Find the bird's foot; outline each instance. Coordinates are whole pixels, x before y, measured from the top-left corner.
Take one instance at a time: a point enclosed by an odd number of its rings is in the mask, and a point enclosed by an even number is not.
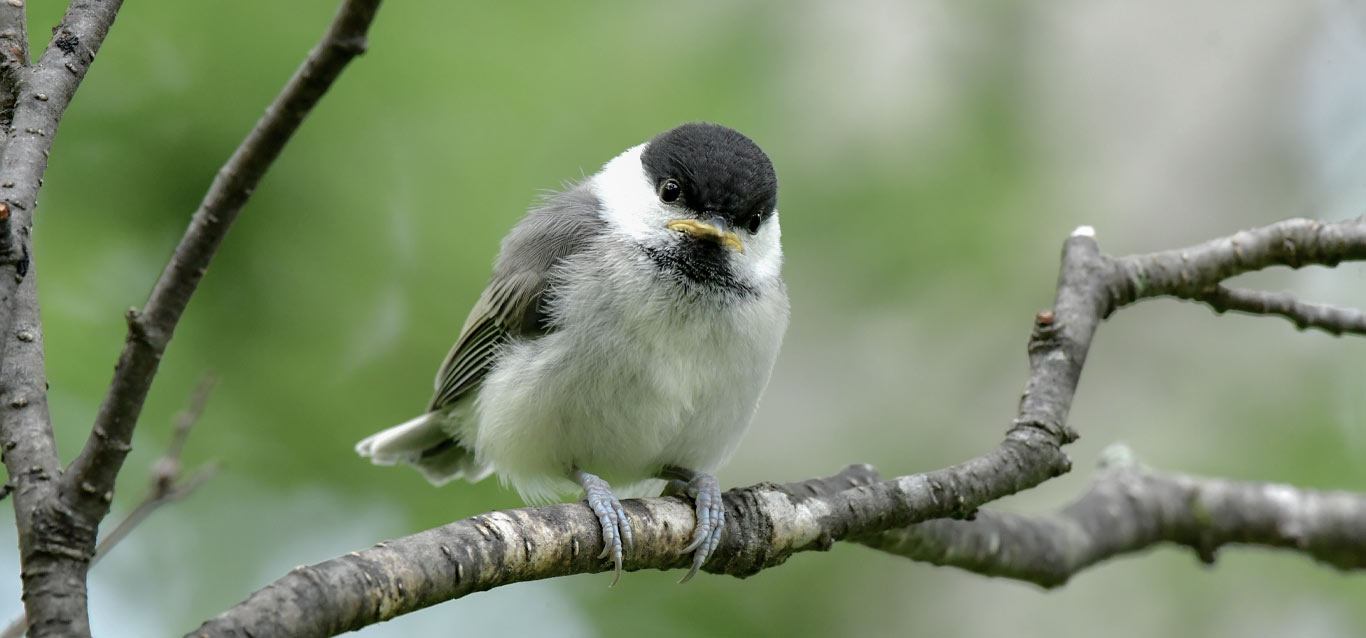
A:
[[[725,522],[724,506],[718,480],[713,475],[671,466],[664,469],[663,477],[670,480],[669,487],[671,491],[684,492],[695,501],[696,523],[692,542],[681,551],[686,552],[694,552],[693,562],[690,570],[679,582],[684,583],[693,578],[719,545]]]
[[[575,468],[571,475],[584,490],[586,502],[598,518],[602,528],[604,549],[598,558],[607,558],[610,554],[615,566],[615,576],[611,586],[615,586],[622,574],[623,550],[631,548],[633,542],[631,528],[620,502],[613,494],[609,484],[599,477]]]

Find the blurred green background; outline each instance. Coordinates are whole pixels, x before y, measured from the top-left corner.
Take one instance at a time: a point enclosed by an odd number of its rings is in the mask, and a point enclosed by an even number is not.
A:
[[[140,499],[176,412],[208,369],[222,377],[185,453],[190,464],[218,458],[226,470],[188,501],[160,511],[92,572],[92,618],[99,636],[179,635],[292,568],[493,508],[521,505],[495,481],[430,488],[415,471],[370,466],[351,452],[355,440],[415,415],[428,401],[432,375],[486,279],[499,239],[541,192],[593,171],[618,152],[684,120],[715,120],[747,133],[769,152],[779,172],[793,318],[785,349],[750,435],[720,478],[729,485],[798,480],[868,461],[889,475],[940,468],[991,449],[1009,425],[1026,372],[1024,347],[1033,313],[1051,304],[1060,242],[1077,224],[1095,225],[1103,249],[1120,254],[1176,247],[1294,215],[1338,219],[1366,211],[1366,12],[1348,2],[981,2],[809,1],[757,3],[535,3],[386,2],[372,31],[370,51],[355,62],[288,147],[243,213],[180,326],[157,379],[118,490],[112,522]],[[1366,579],[1320,568],[1296,554],[1231,548],[1209,569],[1184,550],[1163,549],[1098,566],[1053,593],[839,545],[743,581],[710,575],[678,587],[678,573],[632,572],[610,591],[608,573],[513,586],[455,601],[364,630],[364,636],[479,634],[599,635],[1344,636],[1366,632]],[[124,308],[141,303],[215,172],[322,31],[336,0],[250,1],[127,3],[61,128],[35,222],[53,415],[64,460],[79,451],[122,344]],[[1083,491],[1101,448],[1120,439],[1161,469],[1366,491],[1366,340],[1297,333],[1282,319],[1215,316],[1200,306],[1157,300],[1118,313],[1098,334],[1073,412],[1075,472],[996,506],[1042,513]],[[1366,268],[1352,266],[1247,276],[1245,284],[1296,290],[1315,300],[1366,306]],[[17,556],[0,552],[0,615],[19,612]],[[61,3],[29,6],[35,48],[42,48]]]

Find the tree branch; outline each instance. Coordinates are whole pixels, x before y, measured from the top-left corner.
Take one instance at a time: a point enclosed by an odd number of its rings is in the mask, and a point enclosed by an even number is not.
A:
[[[1065,422],[1097,324],[1116,309],[1143,298],[1166,295],[1196,298],[1235,274],[1272,265],[1334,264],[1344,259],[1366,259],[1366,221],[1331,224],[1292,220],[1186,249],[1116,259],[1100,253],[1092,228],[1079,227],[1065,243],[1054,308],[1037,314],[1029,343],[1030,373],[1014,424],[999,447],[986,455],[943,470],[881,481],[868,466],[851,466],[838,476],[786,486],[765,484],[726,493],[727,525],[721,544],[703,570],[743,577],[782,563],[795,552],[826,548],[842,539],[897,545],[894,531],[932,519],[980,517],[978,522],[933,522],[912,529],[954,524],[957,530],[1025,530],[1011,543],[1024,543],[1037,528],[1021,525],[1008,515],[976,512],[980,505],[1040,483],[1071,468],[1060,448],[1077,437]],[[597,557],[602,537],[595,515],[581,503],[488,513],[291,572],[188,635],[197,637],[267,635],[330,636],[474,592],[514,582],[611,569]],[[1345,567],[1360,567],[1365,539],[1340,534],[1366,516],[1366,498],[1214,481],[1192,487],[1193,479],[1144,474],[1142,481],[1120,480],[1073,511],[1090,519],[1107,515],[1097,499],[1122,498],[1138,489],[1161,495],[1161,504],[1180,494],[1200,496],[1186,516],[1216,515],[1222,536],[1200,527],[1202,548],[1214,541],[1261,542],[1281,546],[1293,536],[1298,547]],[[636,541],[626,569],[684,567],[688,558],[679,554],[695,521],[689,504],[675,497],[626,501]],[[1331,512],[1317,537],[1276,529],[1280,518],[1233,519],[1236,508],[1269,506],[1246,496],[1256,490],[1318,502]],[[1073,571],[1139,541],[1088,528],[1094,550],[1077,561]],[[988,533],[985,549],[963,565],[1004,572],[1006,544]],[[1031,561],[1019,571],[1050,583]],[[1056,556],[1045,552],[1027,560],[1048,562]],[[1188,526],[1173,535],[1184,539],[1194,529]],[[1059,547],[1034,545],[1040,553]]]
[[[8,141],[20,87],[21,77],[28,63],[28,43],[26,29],[26,6],[22,2],[17,5],[9,2],[0,4],[0,153]]]
[[[1272,266],[1300,267],[1311,264],[1335,266],[1342,261],[1358,261],[1366,259],[1366,218],[1328,223],[1305,219],[1290,219],[1186,248],[1111,259],[1117,272],[1106,277],[1115,308],[1146,298],[1169,296],[1201,301],[1227,278]]]
[[[720,560],[709,561],[706,571],[743,577],[782,563],[796,551],[827,550],[838,540],[851,540],[911,559],[1056,587],[1081,570],[1106,559],[1166,541],[1191,546],[1208,563],[1222,544],[1239,543],[1294,549],[1341,569],[1366,569],[1366,495],[1302,490],[1282,485],[1250,483],[1158,473],[1131,464],[1107,470],[1084,496],[1052,516],[1036,517],[979,510],[973,520],[938,519],[865,536],[858,530],[887,529],[883,514],[900,505],[869,498],[880,479],[871,466],[854,465],[835,476],[786,485],[763,484],[725,493],[728,526]],[[188,634],[190,638],[249,636],[324,637],[350,631],[444,601],[513,583],[573,574],[611,571],[598,556],[602,536],[595,515],[581,503],[487,513],[295,570]],[[693,515],[686,500],[667,497],[625,501],[636,539],[627,570],[687,568],[690,557],[677,551],[689,541]]]
[[[156,510],[165,505],[185,498],[218,473],[219,468],[217,462],[211,462],[195,470],[188,478],[184,478],[180,458],[192,428],[202,413],[216,379],[213,375],[206,375],[191,397],[188,406],[177,417],[171,439],[165,453],[153,464],[149,491],[141,502],[111,530],[100,539],[89,562],[91,568]],[[20,638],[28,627],[27,615],[20,615],[0,631],[0,638]]]
[[[108,392],[100,408],[90,435],[80,455],[73,461],[61,483],[61,492],[83,516],[99,521],[108,513],[109,502],[97,495],[113,489],[117,474],[130,447],[132,434],[161,357],[184,310],[232,224],[274,159],[348,62],[366,48],[366,33],[380,0],[348,0],[344,2],[323,37],[217,175],[142,311],[128,311],[129,333]]]
[[[1092,487],[1081,497],[1052,515],[1032,516],[984,510],[972,521],[934,520],[858,540],[865,545],[923,562],[959,567],[976,573],[1022,580],[1050,588],[1064,585],[1071,576],[1098,562],[1167,542],[1192,547],[1203,562],[1213,563],[1216,549],[1227,544],[1250,544],[1296,550],[1341,570],[1366,568],[1366,495],[1336,491],[1315,491],[1277,484],[1231,481],[1157,472],[1131,462],[1103,469]]]
[[[0,38],[6,46],[0,47],[0,86],[4,87],[4,97],[0,105],[12,104],[12,114],[0,117],[8,125],[0,160],[0,201],[5,207],[0,217],[0,299],[13,299],[18,280],[26,273],[31,244],[28,238],[38,194],[48,163],[48,156],[60,122],[74,94],[87,72],[119,10],[123,0],[104,0],[100,2],[73,2],[54,30],[54,37],[37,63],[29,66],[26,41],[23,37],[23,9],[7,2],[0,5]],[[11,305],[0,302],[0,334],[8,334],[13,323]]]
[[[486,513],[311,566],[298,568],[187,635],[200,638],[227,636],[291,636],[297,638],[332,636],[447,600],[510,583],[572,574],[610,571],[613,567],[598,557],[603,538],[597,517],[585,504],[575,503]],[[765,484],[726,493],[727,535],[706,570],[743,576],[780,563],[797,550],[826,549],[849,530],[875,525],[880,510],[890,504],[871,502],[869,493],[836,489],[869,485],[878,478],[869,466],[850,466],[836,476],[788,486]],[[692,557],[677,551],[690,541],[694,518],[692,504],[680,497],[625,500],[635,540],[627,565],[628,570],[686,568]],[[944,503],[947,512],[956,504]]]
[[[37,65],[29,66],[24,6],[0,2],[0,107],[0,124],[4,124],[3,150],[0,154],[0,301],[0,345],[4,353],[4,385],[11,409],[0,421],[11,480],[20,482],[20,474],[42,475],[44,482],[57,479],[61,472],[46,411],[41,329],[36,288],[24,285],[30,262],[29,237],[37,195],[58,125],[116,15],[122,0],[109,0],[97,3],[73,3],[55,29],[53,40]],[[21,539],[28,531],[26,521],[47,491],[34,484],[26,487],[16,484],[19,489],[35,496],[15,498]],[[36,405],[34,410],[21,410],[28,405]]]
[[[1359,310],[1334,307],[1329,305],[1302,302],[1289,292],[1275,293],[1226,287],[1220,285],[1199,298],[1220,313],[1234,311],[1251,314],[1266,314],[1282,316],[1291,321],[1300,330],[1316,328],[1337,336],[1346,333],[1366,335],[1366,314]]]
[[[26,613],[37,620],[34,636],[88,634],[84,580],[86,565],[81,554],[70,549],[94,540],[95,528],[75,518],[57,497],[56,481],[62,475],[48,409],[42,327],[38,300],[36,272],[30,272],[18,286],[17,297],[11,300],[13,331],[0,335],[5,350],[0,372],[0,437],[3,441],[3,459],[15,490],[13,494]],[[70,586],[79,579],[80,586]]]

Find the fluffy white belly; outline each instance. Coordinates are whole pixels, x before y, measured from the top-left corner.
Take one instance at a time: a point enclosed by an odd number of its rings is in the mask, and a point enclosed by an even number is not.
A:
[[[623,496],[658,492],[661,483],[652,480],[665,464],[711,473],[718,469],[733,452],[750,421],[771,372],[787,322],[787,299],[779,284],[760,295],[722,303],[677,300],[681,297],[619,290],[573,290],[562,300],[561,325],[571,326],[535,340],[515,342],[506,347],[480,389],[472,425],[475,453],[530,502],[543,502],[579,489],[567,476],[573,466],[603,477]]]

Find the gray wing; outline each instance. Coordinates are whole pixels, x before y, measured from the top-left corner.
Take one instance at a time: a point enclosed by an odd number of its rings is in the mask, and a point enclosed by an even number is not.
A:
[[[433,411],[457,401],[480,384],[492,365],[498,349],[511,340],[539,337],[551,331],[543,304],[552,268],[567,257],[583,251],[602,231],[605,223],[597,213],[598,202],[586,184],[581,183],[551,197],[541,206],[533,210],[505,237],[489,283],[470,313],[456,343],[445,359],[436,378],[436,390],[428,411]]]

